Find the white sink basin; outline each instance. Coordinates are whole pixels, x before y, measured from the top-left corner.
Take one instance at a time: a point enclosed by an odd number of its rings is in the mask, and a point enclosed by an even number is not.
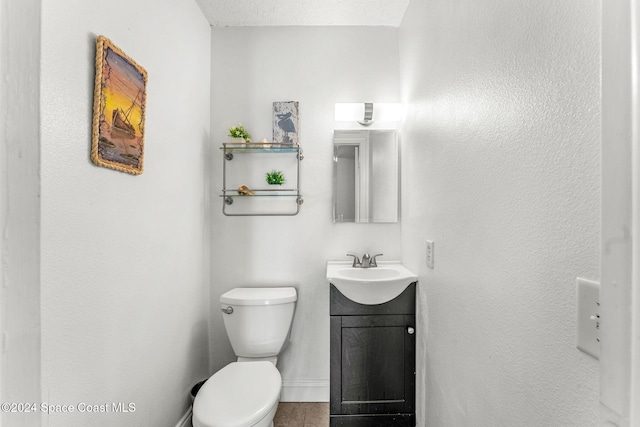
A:
[[[400,261],[378,261],[378,266],[369,268],[354,268],[351,261],[328,261],[326,278],[328,282],[332,284],[345,296],[351,300],[360,304],[371,305],[381,304],[390,301],[400,295],[409,285],[417,280],[417,275],[404,267]]]

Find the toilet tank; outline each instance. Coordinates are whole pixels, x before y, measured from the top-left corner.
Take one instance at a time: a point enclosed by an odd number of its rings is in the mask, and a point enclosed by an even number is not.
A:
[[[226,331],[236,356],[250,358],[257,358],[277,356],[283,348],[290,333],[297,295],[295,288],[291,287],[281,287],[277,288],[236,288],[223,294],[220,298],[220,302]]]

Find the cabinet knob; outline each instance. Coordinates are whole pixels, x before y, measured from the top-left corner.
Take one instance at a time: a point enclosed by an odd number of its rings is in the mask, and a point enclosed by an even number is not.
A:
[[[413,335],[415,332],[415,328],[414,328],[410,326],[408,326],[407,329],[408,334]]]

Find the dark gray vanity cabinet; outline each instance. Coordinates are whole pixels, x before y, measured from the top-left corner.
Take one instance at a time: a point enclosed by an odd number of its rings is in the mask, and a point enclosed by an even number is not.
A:
[[[381,427],[394,426],[411,427],[415,426],[415,301],[416,283],[412,283],[402,294],[389,302],[377,305],[364,305],[349,300],[334,285],[330,286],[330,427]]]

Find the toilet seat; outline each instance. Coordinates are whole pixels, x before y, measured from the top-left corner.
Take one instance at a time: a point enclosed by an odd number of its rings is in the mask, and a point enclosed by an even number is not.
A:
[[[198,392],[193,405],[193,427],[252,427],[270,413],[279,400],[282,380],[279,371],[272,363],[264,361],[254,362],[233,362],[211,376]]]

